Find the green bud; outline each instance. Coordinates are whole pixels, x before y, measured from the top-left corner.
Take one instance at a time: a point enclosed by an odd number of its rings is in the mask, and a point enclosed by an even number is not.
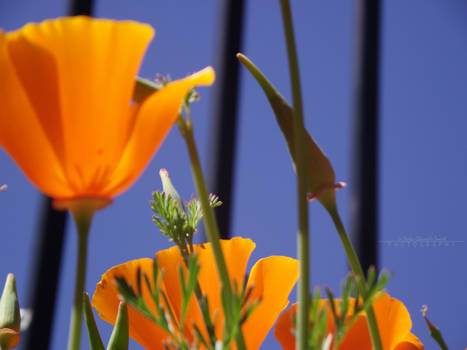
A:
[[[178,193],[172,183],[168,172],[166,169],[161,169],[159,173],[160,175],[163,187],[163,191],[179,204],[180,209],[184,210],[183,207],[182,201]]]
[[[20,312],[16,288],[16,284],[14,275],[10,273],[7,277],[6,281],[0,301],[0,348],[5,349],[15,348],[19,342],[20,320]]]
[[[119,306],[117,317],[113,331],[106,350],[128,350],[129,340],[129,328],[128,313],[126,303],[121,302]]]
[[[20,312],[17,295],[16,287],[16,283],[14,275],[10,273],[7,277],[6,281],[0,301],[0,328],[8,328],[13,330],[19,332],[20,328]]]
[[[105,349],[98,331],[97,327],[90,302],[88,293],[83,293],[83,305],[84,317],[88,332],[89,341],[90,345],[90,350],[103,350]]]

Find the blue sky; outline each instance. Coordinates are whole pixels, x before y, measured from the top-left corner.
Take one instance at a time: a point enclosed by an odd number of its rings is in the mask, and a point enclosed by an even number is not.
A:
[[[429,336],[419,310],[423,304],[428,305],[430,319],[441,328],[450,348],[455,349],[467,345],[464,333],[467,322],[467,276],[464,268],[467,261],[467,247],[464,217],[466,208],[467,144],[467,39],[466,5],[464,1],[383,0],[381,69],[380,228],[381,264],[393,274],[387,289],[391,295],[403,301],[411,313],[414,333],[422,340],[427,349],[436,348]],[[254,80],[242,68],[239,116],[239,131],[232,234],[252,238],[258,245],[250,260],[250,266],[260,257],[274,255],[296,256],[296,237],[295,177],[286,147],[268,104]],[[338,180],[351,183],[351,94],[353,57],[354,1],[292,1],[300,62],[307,127],[332,161]],[[187,199],[194,191],[186,151],[178,130],[174,128],[140,179],[110,207],[96,215],[91,231],[87,290],[92,293],[102,273],[112,266],[131,259],[150,256],[170,245],[151,221],[150,201],[152,191],[160,188],[158,169],[167,168],[180,193]],[[99,0],[96,7],[96,16],[120,19],[133,19],[151,24],[157,30],[139,73],[147,78],[162,73],[177,78],[216,62],[216,41],[218,36],[219,6],[217,1],[202,2],[141,0],[137,2],[118,0]],[[8,272],[16,273],[22,306],[26,306],[28,279],[32,260],[40,196],[5,153],[0,150],[1,182],[10,186],[0,197],[0,210],[2,249],[0,256],[0,277],[4,278]],[[278,1],[247,1],[244,52],[259,66],[286,97],[290,99],[287,63]],[[312,285],[328,285],[336,291],[347,270],[342,248],[330,220],[316,202],[310,205],[311,224]],[[52,349],[65,349],[71,303],[77,232],[69,224],[66,242]],[[66,5],[62,0],[17,1],[0,2],[0,28],[11,31],[29,22],[65,15]],[[204,166],[208,163],[211,110],[214,87],[199,89],[203,99],[192,108],[199,148]],[[425,247],[396,244],[405,241],[446,239],[450,246]],[[344,220],[348,225],[349,189],[342,189],[337,196]],[[277,342],[269,335],[264,348],[279,349]],[[110,327],[100,321],[102,333],[108,335]],[[87,348],[87,339],[83,338],[83,348]]]

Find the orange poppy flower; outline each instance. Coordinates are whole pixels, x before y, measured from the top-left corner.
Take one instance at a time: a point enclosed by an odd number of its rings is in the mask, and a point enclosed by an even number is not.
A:
[[[242,327],[247,349],[251,350],[258,349],[282,310],[288,305],[288,296],[298,277],[298,263],[295,259],[279,256],[274,256],[261,259],[253,266],[248,279],[247,286],[253,286],[251,298],[256,299],[261,298],[260,303]],[[107,322],[115,324],[119,301],[118,294],[114,281],[116,276],[122,276],[135,287],[138,267],[149,276],[152,276],[152,259],[147,258],[132,261],[113,267],[104,274],[96,289],[92,302],[100,317]],[[223,319],[220,295],[221,287],[214,260],[211,245],[208,243],[203,245],[196,245],[195,250],[198,255],[198,261],[200,265],[199,282],[201,290],[207,295],[211,312],[218,315],[216,325],[216,335],[218,339],[222,339],[222,327]],[[178,271],[178,266],[184,266],[177,246],[156,253],[156,258],[161,268],[166,269],[162,286],[168,297],[170,304],[176,315],[180,316],[181,298],[182,294]],[[231,280],[235,280],[238,286],[242,286],[245,276],[248,259],[255,246],[251,240],[238,237],[229,240],[220,240]],[[129,316],[130,336],[144,347],[151,350],[164,349],[162,342],[168,338],[168,334],[144,316],[129,308]],[[194,296],[190,301],[186,319],[185,335],[191,342],[194,338],[193,322],[203,331],[204,325],[201,314]],[[147,290],[143,287],[143,296],[148,305],[152,305],[151,298]]]
[[[417,337],[410,332],[412,325],[409,313],[401,301],[390,297],[387,293],[383,293],[373,304],[374,309],[380,333],[382,344],[384,350],[423,350],[424,347]],[[339,350],[372,350],[371,340],[367,324],[366,315],[362,313],[348,331],[339,347]],[[295,350],[295,338],[292,333],[293,325],[292,317],[296,310],[297,303],[283,313],[280,317],[275,328],[274,334],[284,350]],[[330,309],[328,307],[327,328],[328,334],[334,332],[334,325]],[[321,307],[329,303],[329,300],[320,300]],[[339,309],[340,299],[336,299],[337,309]],[[354,298],[350,302],[355,302]]]
[[[210,67],[186,78],[172,82],[140,103],[131,103],[137,70],[147,46],[155,33],[151,26],[130,21],[115,21],[78,16],[45,21],[39,24],[29,24],[14,32],[4,33],[0,31],[0,101],[2,108],[0,116],[0,143],[16,162],[30,180],[43,192],[56,199],[97,198],[110,199],[130,186],[140,174],[178,117],[181,104],[188,91],[196,85],[210,85],[214,79],[214,72]]]

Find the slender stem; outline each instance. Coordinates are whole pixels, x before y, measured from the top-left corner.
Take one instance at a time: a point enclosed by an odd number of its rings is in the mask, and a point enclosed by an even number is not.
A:
[[[78,233],[78,251],[76,268],[75,285],[74,298],[71,316],[68,345],[68,350],[78,350],[80,346],[82,322],[82,314],[83,296],[86,272],[87,248],[89,230],[92,218],[92,214],[86,213],[86,214],[79,210],[72,210],[73,217],[75,221]]]
[[[214,214],[209,201],[208,193],[202,170],[198,152],[194,138],[193,127],[190,119],[186,123],[183,117],[179,117],[178,123],[180,131],[185,140],[188,150],[195,185],[204,215],[204,224],[207,237],[212,246],[213,254],[215,260],[218,273],[222,285],[225,289],[227,299],[232,301],[233,294],[226,264],[220,243],[218,228]],[[242,332],[240,327],[236,340],[238,349],[245,350],[246,348]]]
[[[357,255],[354,249],[340,218],[336,210],[330,211],[330,213],[337,230],[347,256],[350,267],[354,274],[359,277],[357,280],[358,284],[357,286],[363,299],[365,299],[367,295],[366,290],[366,282],[365,276]],[[374,311],[371,305],[367,312],[367,321],[370,333],[373,349],[378,350],[382,350],[382,345],[378,327]]]
[[[301,89],[299,70],[290,5],[288,0],[280,0],[284,30],[286,39],[293,100],[294,116],[294,126],[296,162],[299,222],[298,235],[298,251],[300,271],[300,277],[298,291],[298,296],[299,302],[297,320],[297,349],[307,349],[308,333],[308,322],[310,271],[309,230],[309,225],[307,195],[307,169],[305,165],[306,159],[306,155],[304,149],[304,128]]]
[[[200,286],[197,280],[194,291],[197,301],[206,327],[211,345],[214,347],[216,343],[215,328],[213,324],[209,313],[207,309],[203,300],[203,294]],[[190,254],[187,249],[186,245],[181,244],[177,244],[185,265],[188,270],[188,259]],[[193,253],[193,247],[191,244],[191,253]]]

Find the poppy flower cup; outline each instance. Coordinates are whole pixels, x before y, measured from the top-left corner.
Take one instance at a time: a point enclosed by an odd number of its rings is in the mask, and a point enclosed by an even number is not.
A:
[[[279,256],[272,256],[257,261],[250,272],[246,288],[253,287],[250,300],[260,299],[259,304],[243,325],[242,329],[247,349],[251,350],[258,349],[269,331],[273,326],[280,313],[289,303],[288,296],[298,278],[298,263],[295,259]],[[104,274],[98,284],[91,303],[104,321],[115,324],[120,298],[114,279],[118,276],[124,277],[134,288],[137,282],[137,273],[138,269],[152,277],[153,259],[146,258],[132,261],[113,267]],[[212,317],[217,313],[216,332],[217,339],[222,339],[223,316],[221,302],[221,286],[215,264],[211,244],[207,243],[203,245],[196,245],[195,249],[200,267],[199,282],[201,290],[207,296]],[[184,264],[177,246],[156,253],[156,258],[160,268],[165,270],[162,286],[177,317],[179,317],[182,298],[182,291],[179,278],[178,268]],[[235,281],[237,286],[243,286],[248,259],[255,246],[251,240],[237,237],[230,240],[220,240],[221,245],[231,280]],[[168,339],[169,335],[150,320],[129,307],[129,332],[131,337],[148,350],[164,349],[164,341]],[[187,339],[194,341],[194,323],[206,334],[202,316],[194,296],[192,296],[187,313],[184,332]],[[147,304],[152,306],[152,300],[147,290],[143,289],[143,296]]]
[[[214,71],[209,67],[185,78],[171,82],[140,103],[132,102],[135,78],[143,55],[155,32],[151,26],[131,21],[117,21],[79,16],[44,21],[38,24],[31,23],[16,31],[7,33],[0,32],[0,100],[2,107],[0,118],[0,144],[15,161],[26,175],[42,192],[55,199],[58,207],[67,207],[67,201],[85,198],[101,199],[104,204],[129,187],[141,173],[178,117],[182,102],[189,90],[198,85],[210,85],[214,79]]]
[[[410,332],[412,325],[409,313],[403,303],[395,298],[391,298],[388,294],[383,293],[373,304],[383,347],[384,350],[423,350],[424,347],[417,337]],[[371,350],[372,346],[365,313],[362,313],[350,328],[339,346],[339,350]],[[292,317],[296,310],[297,304],[294,304],[291,308],[287,309],[280,317],[276,325],[274,333],[276,338],[280,343],[284,350],[295,350],[295,338],[292,332],[294,328]],[[324,299],[320,301],[320,307],[327,305],[327,334],[334,332],[334,326],[328,300]],[[336,307],[338,311],[341,299],[336,299]],[[352,298],[351,302],[356,302]]]
[[[0,103],[3,109],[0,113],[0,144],[15,161],[32,183],[53,199],[56,208],[70,210],[75,220],[79,236],[74,300],[70,324],[69,350],[79,350],[82,309],[82,296],[85,279],[88,233],[93,213],[111,203],[112,198],[128,188],[141,173],[177,119],[183,101],[190,89],[199,85],[210,85],[214,80],[214,71],[209,67],[185,78],[171,82],[139,103],[132,101],[137,71],[146,48],[155,33],[151,26],[131,21],[117,21],[77,16],[28,24],[17,31],[6,33],[0,32]]]

